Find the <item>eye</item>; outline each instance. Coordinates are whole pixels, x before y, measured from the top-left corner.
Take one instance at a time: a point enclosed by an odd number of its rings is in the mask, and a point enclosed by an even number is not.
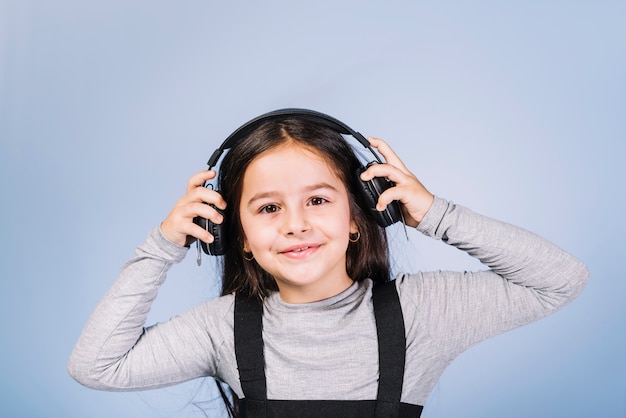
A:
[[[320,205],[321,205],[328,202],[328,200],[322,197],[313,197],[309,202],[309,204],[313,206]]]
[[[277,212],[279,208],[278,207],[278,206],[273,204],[269,204],[260,208],[259,212],[261,213],[265,213],[270,214]]]

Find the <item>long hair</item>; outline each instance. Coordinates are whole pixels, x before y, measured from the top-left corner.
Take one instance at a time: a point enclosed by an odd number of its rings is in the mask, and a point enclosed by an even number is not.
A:
[[[347,189],[351,217],[355,222],[361,235],[359,240],[350,243],[346,251],[346,269],[348,276],[357,282],[369,277],[377,283],[389,281],[390,273],[387,238],[384,229],[378,225],[368,209],[360,188],[358,175],[361,165],[351,147],[341,135],[333,130],[312,122],[296,118],[279,121],[266,122],[253,131],[245,138],[234,144],[224,158],[219,169],[218,183],[220,191],[227,204],[227,211],[224,222],[224,230],[229,242],[227,250],[222,259],[223,278],[222,295],[236,292],[250,298],[258,298],[263,299],[278,288],[274,278],[253,261],[244,260],[244,234],[239,215],[244,176],[247,168],[252,161],[264,152],[285,144],[293,143],[302,146],[323,157]],[[220,394],[231,417],[238,416],[238,397],[231,389],[232,403],[222,386],[217,384]]]
[[[350,212],[362,237],[358,241],[349,245],[346,254],[346,272],[355,282],[369,277],[376,282],[384,282],[389,280],[389,265],[387,240],[385,232],[370,214],[359,188],[358,170],[361,165],[351,147],[341,135],[333,130],[306,120],[292,118],[280,121],[266,122],[234,145],[225,156],[219,170],[219,183],[220,191],[227,204],[227,215],[224,222],[224,230],[229,242],[228,248],[223,258],[223,277],[222,294],[237,292],[249,298],[263,298],[278,290],[275,280],[254,261],[244,261],[244,232],[239,218],[240,202],[245,172],[251,162],[264,152],[290,142],[303,146],[323,157],[346,187],[350,204]]]

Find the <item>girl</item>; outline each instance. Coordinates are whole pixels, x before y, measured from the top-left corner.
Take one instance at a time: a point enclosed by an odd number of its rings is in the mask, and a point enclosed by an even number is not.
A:
[[[531,232],[487,218],[431,194],[383,140],[372,138],[369,143],[383,155],[385,163],[371,164],[364,170],[338,129],[323,122],[330,118],[310,111],[293,111],[276,118],[259,117],[237,131],[238,139],[225,142],[228,151],[219,169],[219,192],[202,186],[217,175],[215,170],[206,170],[190,177],[186,192],[160,226],[154,229],[122,270],[118,279],[93,313],[69,360],[69,373],[83,385],[102,390],[146,390],[210,375],[232,388],[234,401],[230,414],[244,416],[364,417],[419,416],[428,396],[447,365],[465,349],[486,338],[540,318],[562,307],[581,292],[589,275],[583,263]],[[170,266],[182,260],[194,239],[210,245],[215,238],[198,218],[219,226],[218,238],[228,240],[223,257],[223,295],[166,322],[145,328],[145,319]],[[396,204],[405,224],[478,258],[489,270],[473,272],[421,272],[399,275],[391,282],[385,232],[376,216]],[[385,177],[393,183],[374,196],[375,210],[370,210],[362,185]]]

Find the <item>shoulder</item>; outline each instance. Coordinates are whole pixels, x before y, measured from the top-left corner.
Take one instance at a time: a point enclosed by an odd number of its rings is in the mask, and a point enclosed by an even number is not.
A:
[[[216,330],[219,329],[232,330],[234,319],[234,311],[235,297],[233,293],[228,295],[222,296],[204,302],[194,308],[190,312],[190,314],[196,316],[197,319],[205,323],[208,329]]]

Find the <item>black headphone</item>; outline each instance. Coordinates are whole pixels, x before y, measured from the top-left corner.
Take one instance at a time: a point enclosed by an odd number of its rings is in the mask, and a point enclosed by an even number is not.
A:
[[[366,138],[335,118],[322,113],[307,109],[287,108],[265,113],[251,120],[240,127],[229,136],[218,149],[214,151],[207,163],[209,170],[215,166],[224,152],[229,149],[265,122],[283,120],[293,118],[306,120],[331,129],[343,135],[349,135],[353,137],[372,153],[376,160],[360,167],[355,175],[360,176],[371,164],[382,163],[381,159],[370,145]],[[359,178],[360,188],[364,199],[370,212],[380,227],[386,227],[402,220],[402,215],[399,202],[394,200],[384,211],[375,210],[379,196],[386,190],[395,185],[386,178],[377,177],[367,181],[363,181]],[[196,217],[193,221],[213,235],[214,240],[210,245],[200,241],[204,253],[212,255],[225,255],[227,243],[222,224],[216,224],[204,218]],[[214,208],[224,215],[221,210]]]

